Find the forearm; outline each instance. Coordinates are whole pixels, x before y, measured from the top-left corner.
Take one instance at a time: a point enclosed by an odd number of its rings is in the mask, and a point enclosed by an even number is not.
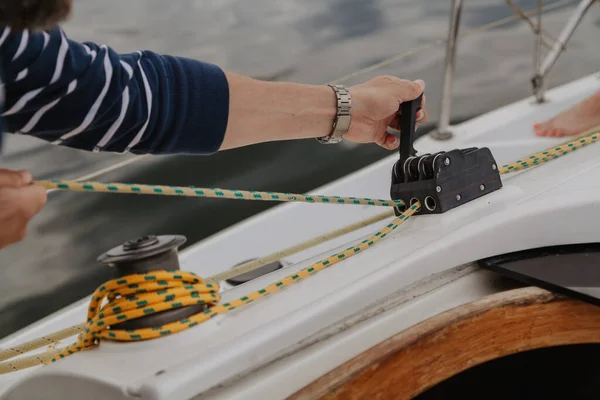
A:
[[[232,73],[225,73],[216,66],[193,60],[144,52],[121,55],[107,47],[70,41],[57,28],[50,33],[45,50],[40,51],[45,40],[41,33],[29,33],[27,50],[15,62],[11,62],[22,41],[20,34],[11,35],[1,48],[6,89],[5,122],[10,131],[35,136],[54,143],[86,150],[163,154],[210,154],[217,151],[268,141],[297,139],[324,136],[331,134],[337,101],[332,89],[325,86],[260,81]],[[61,73],[55,75],[53,66],[64,65]],[[61,47],[65,47],[64,64],[60,64]],[[19,79],[27,69],[30,73]]]
[[[229,84],[229,115],[227,127],[221,150],[270,141],[312,138],[330,135],[336,111],[336,97],[331,87],[281,82],[270,82],[260,81],[231,73],[226,73]]]

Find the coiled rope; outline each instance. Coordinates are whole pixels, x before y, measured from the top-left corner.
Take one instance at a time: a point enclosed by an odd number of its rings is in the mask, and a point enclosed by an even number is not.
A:
[[[193,273],[178,271],[162,271],[146,274],[137,274],[110,281],[99,287],[93,295],[88,312],[87,323],[74,326],[0,352],[0,375],[31,367],[50,363],[74,353],[95,347],[101,339],[120,341],[135,341],[152,339],[179,332],[199,324],[211,318],[250,303],[293,284],[317,272],[330,267],[367,249],[384,238],[420,209],[418,201],[389,224],[365,240],[265,287],[235,300],[220,305],[219,285],[215,282],[206,281]],[[236,199],[315,202],[341,204],[364,204],[376,206],[399,206],[399,202],[349,197],[305,195],[282,193],[188,188],[164,186],[62,181],[34,181],[47,188],[81,191],[101,191],[105,192],[228,198]],[[597,141],[600,137],[600,126],[585,133],[579,138],[506,165],[500,168],[499,173],[505,174],[530,168],[560,157]],[[209,308],[198,314],[166,325],[150,328],[131,330],[109,329],[113,325],[162,311],[197,304],[206,304]],[[18,356],[74,335],[79,334],[77,342],[62,349],[53,349],[43,353],[8,361]],[[265,260],[274,255],[262,259],[243,265],[237,274],[245,273],[266,264]],[[351,227],[358,228],[368,224],[363,221],[323,236],[325,239],[340,236]],[[300,245],[283,251],[290,253],[307,248]],[[382,215],[365,220],[371,223]]]

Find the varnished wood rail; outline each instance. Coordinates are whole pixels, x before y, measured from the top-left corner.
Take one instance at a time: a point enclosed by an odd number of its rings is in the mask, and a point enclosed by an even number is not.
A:
[[[453,309],[424,321],[384,341],[321,377],[291,396],[291,400],[320,399],[411,399],[437,384],[469,368],[497,358],[539,348],[590,343],[600,343],[600,307],[554,294],[536,287],[529,287],[499,293]]]

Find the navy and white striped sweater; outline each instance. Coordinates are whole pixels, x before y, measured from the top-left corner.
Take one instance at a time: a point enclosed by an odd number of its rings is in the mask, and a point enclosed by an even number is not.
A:
[[[224,72],[215,65],[185,58],[161,55],[147,51],[119,55],[109,47],[88,42],[80,43],[68,39],[62,30],[58,28],[44,32],[11,32],[10,28],[0,29],[0,78],[4,100],[0,96],[1,126],[0,135],[4,132],[34,136],[53,143],[91,151],[100,151],[163,154],[212,154],[220,148],[227,125],[229,104],[229,87]]]

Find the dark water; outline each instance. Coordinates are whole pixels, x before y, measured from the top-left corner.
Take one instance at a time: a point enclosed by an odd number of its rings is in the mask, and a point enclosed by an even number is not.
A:
[[[70,38],[107,44],[119,51],[146,49],[213,62],[226,69],[263,79],[322,84],[416,47],[431,44],[422,52],[414,53],[384,67],[346,80],[346,85],[360,82],[382,73],[410,79],[423,78],[427,84],[428,107],[434,123],[438,109],[450,0],[250,0],[152,0],[106,1],[76,0],[74,16],[64,27]],[[97,255],[125,240],[145,234],[185,234],[191,244],[273,205],[267,203],[99,194],[53,193],[45,210],[32,222],[27,240],[0,251],[0,338],[88,294],[111,273],[95,262]],[[225,152],[209,157],[148,157],[128,167],[100,176],[97,180],[306,192],[388,155],[374,145],[352,146],[322,146],[313,141],[264,144]],[[454,93],[453,118],[459,121],[529,95],[528,82],[531,70],[534,41],[525,24],[515,21],[490,31],[467,36],[460,42]],[[127,156],[84,153],[21,137],[8,137],[0,167],[29,168],[37,178],[74,178],[124,160]],[[573,38],[567,56],[558,61],[549,81],[551,87],[600,70],[597,40],[600,30],[600,7],[593,7]],[[485,0],[466,3],[463,18],[464,31],[513,14],[501,0]],[[573,6],[547,13],[545,29],[557,35]],[[534,8],[536,0],[517,2],[525,9]]]

